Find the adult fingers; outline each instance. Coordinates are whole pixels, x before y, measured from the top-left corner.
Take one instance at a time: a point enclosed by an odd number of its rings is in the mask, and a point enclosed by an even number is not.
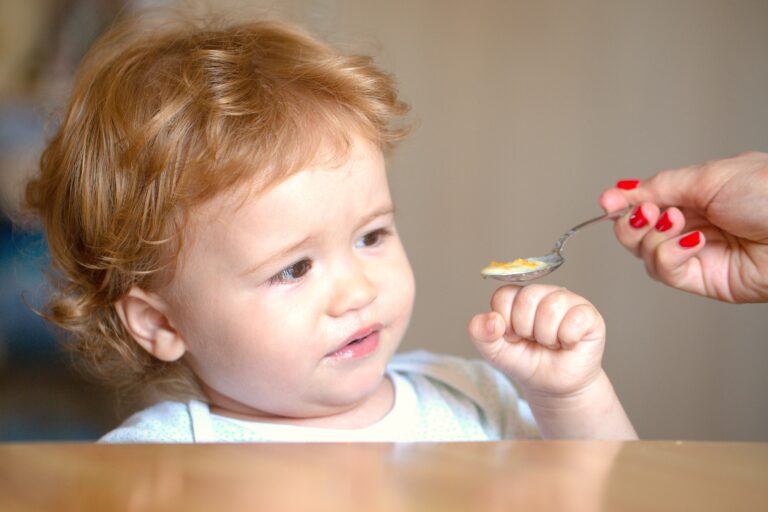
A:
[[[659,207],[652,203],[642,203],[634,208],[632,211],[623,217],[616,220],[614,224],[614,231],[617,238],[621,244],[636,256],[641,257],[641,244],[644,238],[654,227],[658,221],[659,215]]]
[[[639,247],[639,255],[645,262],[649,273],[653,277],[657,277],[656,267],[658,262],[657,252],[663,242],[678,236],[682,232],[685,227],[686,221],[684,214],[677,208],[671,207],[661,213],[653,228],[647,231],[640,242]]]
[[[701,281],[703,274],[700,267],[700,261],[694,257],[704,249],[706,242],[704,234],[699,231],[693,231],[669,239],[658,244],[653,257],[653,272],[656,279],[670,286],[695,293],[703,293],[705,287]]]

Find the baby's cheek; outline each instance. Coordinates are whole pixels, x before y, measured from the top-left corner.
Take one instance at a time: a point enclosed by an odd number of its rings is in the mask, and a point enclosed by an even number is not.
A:
[[[406,317],[405,322],[408,323],[412,313],[415,300],[415,281],[412,273],[409,273],[407,277],[404,277],[401,287],[400,298],[399,296],[400,307],[403,311],[403,315]]]
[[[391,313],[395,317],[393,320],[402,325],[403,331],[409,323],[413,308],[415,299],[415,282],[414,275],[407,259],[403,258],[398,264],[393,266],[389,276],[385,278],[382,284],[383,290],[386,295],[385,301],[392,310]]]

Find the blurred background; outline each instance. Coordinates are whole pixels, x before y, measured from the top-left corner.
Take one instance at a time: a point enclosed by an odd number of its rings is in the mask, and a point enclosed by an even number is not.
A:
[[[480,279],[479,270],[490,261],[544,253],[567,228],[600,212],[596,201],[601,190],[622,178],[642,179],[661,170],[729,156],[747,150],[768,150],[768,3],[764,0],[548,0],[404,1],[346,0],[240,1],[184,2],[187,9],[278,17],[301,23],[317,35],[347,50],[375,55],[379,64],[395,74],[418,128],[389,162],[400,230],[416,274],[418,292],[413,321],[402,350],[421,348],[471,357],[475,355],[466,335],[467,320],[486,308],[496,283]],[[117,424],[124,414],[112,393],[84,382],[57,347],[55,334],[29,310],[44,297],[45,247],[39,234],[12,226],[22,182],[34,169],[46,132],[66,96],[72,71],[90,43],[118,12],[152,4],[174,3],[91,0],[0,0],[0,229],[0,440],[92,440]],[[766,305],[727,305],[684,294],[649,280],[640,263],[618,246],[607,223],[584,230],[568,245],[567,264],[545,281],[560,284],[588,298],[602,311],[609,329],[605,366],[641,438],[659,439],[768,441],[768,310]]]

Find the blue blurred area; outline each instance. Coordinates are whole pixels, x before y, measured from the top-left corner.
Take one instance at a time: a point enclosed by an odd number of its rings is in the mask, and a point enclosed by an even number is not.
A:
[[[41,234],[17,229],[2,212],[16,212],[18,199],[28,171],[33,169],[46,138],[53,130],[75,70],[87,49],[106,26],[120,13],[128,13],[134,8],[133,1],[75,0],[60,1],[47,0],[32,2],[2,2],[0,58],[4,65],[0,77],[0,441],[94,439],[114,425],[115,415],[112,395],[100,388],[87,383],[76,371],[57,341],[58,333],[32,310],[45,302],[46,247]]]
[[[72,368],[68,357],[61,349],[55,332],[44,319],[33,312],[33,308],[39,308],[45,301],[45,270],[47,263],[47,254],[44,240],[40,233],[28,232],[15,228],[7,218],[0,217],[0,441],[67,441],[96,439],[114,424],[111,404],[105,391],[85,382]]]
[[[44,275],[43,270],[47,264],[47,255],[44,241],[41,234],[15,230],[9,220],[2,218],[0,222],[0,295],[0,339],[3,345],[3,358],[9,363],[32,362],[50,362],[59,358],[60,354],[56,348],[55,336],[45,321],[32,310],[41,307],[44,301]]]

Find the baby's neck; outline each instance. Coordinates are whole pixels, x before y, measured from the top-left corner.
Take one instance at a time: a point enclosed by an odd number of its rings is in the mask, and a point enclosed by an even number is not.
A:
[[[208,403],[213,414],[249,421],[319,428],[348,429],[358,429],[367,427],[376,423],[385,417],[394,407],[395,397],[394,386],[389,377],[385,377],[376,392],[362,402],[342,411],[325,416],[305,417],[289,417],[244,411],[237,407],[228,407],[225,400],[219,400],[223,397],[210,397],[217,394],[206,388],[206,392],[212,400]]]

